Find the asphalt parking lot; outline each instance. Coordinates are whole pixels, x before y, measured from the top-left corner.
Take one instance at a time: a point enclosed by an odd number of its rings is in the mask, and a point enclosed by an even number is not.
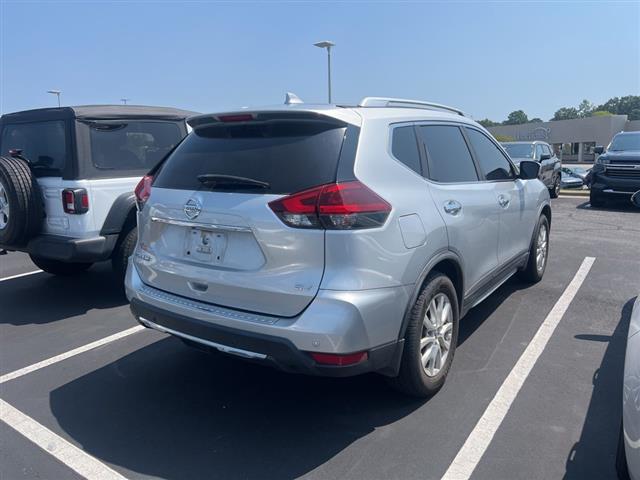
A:
[[[513,278],[463,319],[453,369],[443,390],[429,401],[415,401],[392,391],[381,377],[370,375],[348,379],[315,378],[291,375],[225,356],[205,354],[185,347],[179,340],[145,329],[13,379],[0,381],[0,399],[126,478],[207,479],[258,479],[270,478],[437,479],[443,476],[516,363],[587,257],[596,259],[474,470],[473,479],[615,479],[614,461],[621,414],[621,387],[626,335],[633,301],[640,290],[640,213],[625,205],[591,210],[583,197],[554,199],[550,259],[543,282],[529,288]],[[114,283],[108,265],[97,265],[84,275],[61,279],[41,272],[18,276],[36,270],[25,254],[12,253],[0,259],[0,376],[131,328],[136,325],[118,285]],[[0,475],[1,479],[81,478],[77,473],[0,421]]]

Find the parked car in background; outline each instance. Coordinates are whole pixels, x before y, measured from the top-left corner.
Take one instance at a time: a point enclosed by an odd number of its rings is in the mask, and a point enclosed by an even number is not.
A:
[[[0,250],[27,252],[38,267],[52,274],[68,275],[84,271],[95,262],[111,259],[115,270],[124,278],[127,260],[136,242],[136,224],[134,188],[141,178],[181,141],[187,132],[186,117],[194,113],[173,108],[105,105],[38,109],[7,114],[0,117],[0,240]]]
[[[563,165],[562,172],[581,178],[586,184],[590,174],[591,170],[583,167],[577,166],[572,166],[568,167]]]
[[[582,178],[571,170],[567,168],[563,167],[561,171],[561,188],[582,188],[584,185],[584,179]]]
[[[623,381],[623,416],[619,439],[616,463],[619,479],[624,480],[640,480],[640,295],[638,295],[632,311],[628,334]],[[640,209],[640,190],[632,198],[632,203]]]
[[[608,198],[629,198],[632,194],[640,189],[640,132],[620,132],[614,136],[606,150],[601,146],[596,147],[595,152],[600,154],[595,163],[591,175],[591,181],[590,204],[595,207],[603,206]]]
[[[364,98],[358,106],[287,104],[281,106],[202,115],[189,120],[194,132],[137,187],[140,238],[127,272],[126,289],[133,313],[142,325],[178,336],[186,341],[295,372],[335,376],[377,372],[392,378],[392,383],[404,392],[421,397],[432,395],[444,384],[457,344],[459,318],[517,272],[532,283],[542,279],[548,258],[551,211],[548,191],[538,179],[540,163],[522,160],[518,171],[502,148],[484,128],[454,108],[424,102],[384,98]]]
[[[539,141],[532,141],[530,142],[503,142],[502,145],[509,154],[514,163],[518,164],[523,160],[532,160],[540,163],[540,179],[548,189],[552,198],[557,198],[561,185],[561,162],[549,144]]]

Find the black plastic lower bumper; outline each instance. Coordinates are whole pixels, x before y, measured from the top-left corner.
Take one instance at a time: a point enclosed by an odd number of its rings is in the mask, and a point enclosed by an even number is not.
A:
[[[598,172],[593,174],[591,188],[591,190],[602,195],[620,195],[622,196],[627,194],[631,195],[640,189],[640,177],[633,178],[615,177],[607,176],[603,173]]]
[[[22,251],[27,253],[45,258],[69,262],[95,262],[105,260],[110,257],[113,250],[117,242],[118,235],[107,235],[84,239],[72,238],[53,235],[40,235],[31,239],[28,244],[23,246],[5,245],[0,245],[0,247],[10,251]]]
[[[370,372],[376,372],[389,376],[397,375],[403,347],[403,340],[397,341],[368,350],[368,359],[355,365],[341,366],[327,366],[316,363],[309,354],[298,349],[289,339],[229,328],[169,312],[143,302],[137,299],[131,299],[131,310],[138,321],[143,325],[149,327],[149,322],[164,329],[170,330],[189,344],[205,350],[222,350],[209,345],[212,343],[230,348],[265,355],[264,359],[249,358],[249,360],[267,364],[288,372],[337,377],[352,376]]]

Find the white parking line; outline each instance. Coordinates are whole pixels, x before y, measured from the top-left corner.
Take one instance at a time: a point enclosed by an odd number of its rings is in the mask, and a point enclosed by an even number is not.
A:
[[[0,278],[0,282],[9,280],[22,277],[40,273],[43,271],[41,270],[34,270],[36,271],[32,271],[11,276],[2,278]]]
[[[138,325],[117,333],[66,352],[28,366],[0,376],[0,384],[25,375],[40,369],[67,359],[90,350],[107,344],[128,336],[144,329],[145,327]]]
[[[470,478],[473,472],[480,461],[520,390],[536,362],[544,350],[553,333],[588,274],[595,260],[595,257],[586,257],[572,280],[558,300],[509,374],[442,478],[444,480],[461,480]]]
[[[37,422],[0,398],[0,419],[12,428],[64,464],[88,480],[122,480],[127,479],[111,468]]]

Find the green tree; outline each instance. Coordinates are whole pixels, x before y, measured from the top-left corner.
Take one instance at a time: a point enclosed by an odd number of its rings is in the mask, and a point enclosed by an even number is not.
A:
[[[601,111],[607,111],[613,114],[627,115],[629,120],[640,120],[640,96],[629,95],[622,97],[614,97],[610,99],[605,103],[597,107],[596,110]]]
[[[484,127],[486,128],[495,126],[500,125],[498,122],[495,122],[487,118],[480,120],[477,122]]]
[[[512,112],[508,115],[507,120],[502,123],[505,125],[516,125],[521,124],[528,123],[528,118],[526,114],[523,110],[518,110]]]
[[[578,109],[571,107],[563,107],[555,112],[554,116],[551,121],[563,120],[574,119],[579,117]]]
[[[537,117],[534,118],[529,120],[529,123],[542,123],[543,121],[543,120]]]
[[[592,117],[611,116],[612,114],[613,113],[606,111],[600,110],[596,110],[590,113]]]
[[[494,137],[498,142],[507,142],[514,141],[514,137],[506,135],[495,134]]]
[[[583,99],[581,103],[579,105],[577,110],[579,119],[580,118],[585,118],[591,115],[591,114],[594,110],[594,105],[586,99]]]

